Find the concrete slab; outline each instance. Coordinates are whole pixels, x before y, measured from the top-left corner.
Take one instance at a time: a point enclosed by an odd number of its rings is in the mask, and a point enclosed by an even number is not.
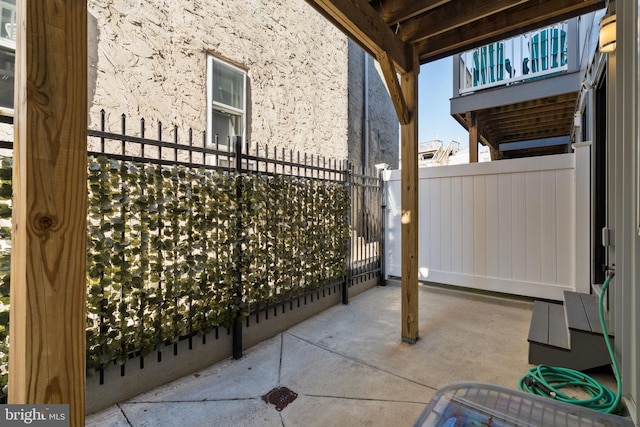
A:
[[[132,427],[171,427],[182,426],[186,427],[237,426],[257,427],[264,426],[282,427],[280,416],[277,411],[259,399],[252,399],[198,402],[171,402],[127,403],[121,405]]]
[[[370,366],[363,362],[351,359],[340,354],[332,352],[315,344],[290,335],[285,333],[284,339],[281,374],[281,383],[300,395],[332,398],[353,399],[370,401],[389,402],[416,403],[426,405],[435,393],[435,389],[417,383],[411,378],[405,378],[379,368]],[[299,405],[298,400],[290,405]],[[345,381],[338,381],[341,377]]]
[[[130,427],[130,425],[122,410],[117,404],[104,410],[86,417],[85,422],[85,427]]]
[[[299,407],[305,410],[297,410],[286,408],[282,411],[282,426],[330,427],[391,426],[409,426],[413,424],[423,410],[425,405],[417,403],[356,399],[347,399],[323,397],[302,396]]]
[[[531,301],[506,298],[420,285],[420,339],[413,345],[401,341],[400,286],[390,285],[371,289],[353,298],[349,306],[337,305],[262,343],[247,350],[241,360],[226,360],[198,373],[139,396],[87,418],[87,425],[92,427],[151,426],[333,426],[369,426],[412,425],[438,388],[452,381],[481,381],[516,389],[519,379],[529,370],[527,334],[533,305]],[[285,386],[298,394],[297,398],[281,411],[262,400],[261,396],[278,386]]]
[[[165,386],[137,396],[127,401],[127,403],[172,401],[173,402],[190,401],[195,402],[206,401],[259,398],[277,385],[280,365],[280,358],[282,343],[282,338],[280,335],[248,349],[240,360],[228,359],[195,374],[173,382]]]
[[[531,315],[532,301],[516,300],[423,286],[419,287],[420,327],[420,338],[416,344],[408,344],[401,341],[401,311],[398,285],[390,285],[373,289],[353,300],[351,306],[334,307],[314,317],[312,322],[304,322],[290,329],[288,333],[355,360],[436,389],[449,382],[456,381],[484,381],[516,389],[518,380],[531,367],[527,362],[528,353],[527,336]]]

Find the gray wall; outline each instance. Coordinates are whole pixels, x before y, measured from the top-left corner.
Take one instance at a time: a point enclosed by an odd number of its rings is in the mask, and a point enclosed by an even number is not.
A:
[[[367,162],[372,169],[377,163],[388,163],[392,169],[399,168],[399,123],[387,89],[376,61],[353,42],[349,40],[348,47],[349,80],[348,99],[348,136],[349,153],[354,164],[362,167]],[[367,91],[368,101],[365,100],[365,56],[367,62],[368,86]],[[365,107],[368,103],[368,126],[365,120]],[[365,130],[368,128],[369,141],[365,143]]]

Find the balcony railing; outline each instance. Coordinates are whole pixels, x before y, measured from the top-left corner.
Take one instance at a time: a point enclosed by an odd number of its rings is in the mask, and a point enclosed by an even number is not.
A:
[[[507,85],[512,83],[526,81],[567,71],[567,22],[565,21],[512,38],[486,45],[476,49],[465,52],[460,55],[460,71],[459,94],[464,94],[492,87]]]

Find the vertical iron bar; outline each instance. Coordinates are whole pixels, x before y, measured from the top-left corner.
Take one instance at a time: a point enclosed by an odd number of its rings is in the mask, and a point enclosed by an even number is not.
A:
[[[242,327],[240,307],[241,303],[242,270],[243,266],[240,262],[242,247],[236,242],[234,250],[237,262],[236,269],[237,274],[234,292],[234,302],[238,307],[235,312],[232,327],[232,348],[233,358],[237,360],[242,357]],[[235,170],[238,175],[242,173],[242,159],[241,155],[242,149],[242,139],[239,135],[234,137],[235,151]],[[240,208],[236,214],[236,233],[238,233],[238,237],[243,233],[241,217],[242,213]],[[236,175],[236,195],[237,203],[240,203],[242,195],[241,182],[243,181]]]
[[[289,175],[292,176],[293,176],[293,151],[291,148],[289,151]]]
[[[189,128],[188,133],[189,154],[189,161],[190,167],[193,167],[193,149],[192,151],[193,145],[193,139],[192,128]]]
[[[158,141],[161,142],[162,142],[162,122],[160,121],[158,121]],[[158,147],[158,158],[161,159],[162,159],[162,147],[160,144]]]
[[[106,114],[104,109],[100,109],[100,128],[102,135],[104,135],[105,129],[105,114]],[[104,154],[105,152],[105,140],[104,136],[101,136],[100,139],[101,153]]]
[[[384,286],[386,285],[386,226],[387,204],[387,185],[385,179],[385,169],[381,169],[379,173],[380,197],[380,223],[379,246],[380,272],[380,280],[379,285]]]
[[[174,144],[178,145],[178,129],[177,125],[174,125],[174,136],[173,141],[174,139]],[[178,159],[178,150],[177,146],[174,146],[174,161],[177,165]]]
[[[350,231],[350,236],[346,240],[345,244],[347,245],[346,256],[346,275],[342,290],[342,302],[345,306],[349,304],[349,289],[351,282],[352,270],[352,257],[351,250],[354,231]],[[348,219],[348,228],[352,228],[354,212],[353,205],[352,179],[351,164],[350,157],[344,164],[345,176],[345,182],[350,199]]]
[[[205,148],[207,147],[206,131],[203,131],[202,134],[202,147]],[[203,153],[202,158],[202,165],[206,165],[206,153]],[[203,337],[204,339],[204,336]]]
[[[146,119],[142,118],[140,120],[140,136],[143,140],[145,136],[145,120]],[[144,158],[145,158],[145,144],[143,143],[141,143],[141,157]]]
[[[123,113],[121,116],[121,135],[126,135],[126,115]],[[124,156],[126,152],[126,145],[124,138],[121,142],[121,154]]]

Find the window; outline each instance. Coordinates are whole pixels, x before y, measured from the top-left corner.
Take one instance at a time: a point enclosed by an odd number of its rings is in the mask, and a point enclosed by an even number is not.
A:
[[[13,115],[14,89],[15,57],[16,39],[16,0],[0,0],[0,115]]]
[[[208,104],[207,117],[208,126],[207,141],[209,147],[224,150],[233,150],[232,142],[234,136],[240,136],[244,138],[246,118],[246,72],[209,55],[207,63],[207,100]],[[210,159],[215,163],[222,164],[215,159]]]

